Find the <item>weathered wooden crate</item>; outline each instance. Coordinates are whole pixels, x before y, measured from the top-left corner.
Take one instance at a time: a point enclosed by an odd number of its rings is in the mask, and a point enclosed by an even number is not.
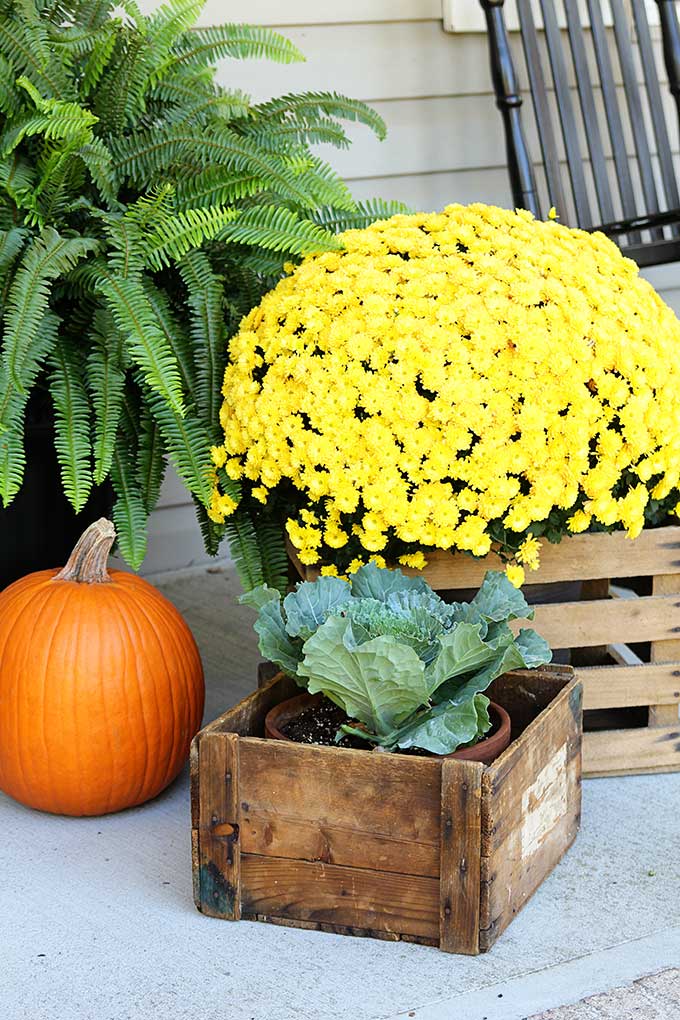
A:
[[[347,934],[426,943],[450,952],[474,954],[488,949],[572,844],[579,826],[581,765],[581,689],[569,667],[548,667],[537,671],[510,673],[496,681],[491,694],[508,709],[513,720],[513,742],[491,767],[457,760],[391,755],[262,739],[264,717],[271,707],[300,690],[281,673],[198,734],[191,751],[194,900],[203,913],[232,920],[247,919]]]
[[[680,526],[646,530],[632,542],[623,533],[578,535],[565,539],[559,545],[543,544],[540,570],[530,574],[526,593],[530,602],[536,581],[540,586],[533,625],[556,650],[569,649],[583,686],[584,728],[583,773],[586,777],[680,770],[680,731],[678,708],[680,701]],[[478,588],[486,570],[504,568],[494,555],[479,561],[466,555],[434,552],[424,570],[404,572],[421,574],[436,591]],[[551,585],[580,582],[580,600],[546,602]],[[649,594],[639,597],[631,590],[611,583],[613,578],[647,578]],[[312,578],[316,573],[295,563],[300,575]],[[590,724],[599,728],[589,732]]]

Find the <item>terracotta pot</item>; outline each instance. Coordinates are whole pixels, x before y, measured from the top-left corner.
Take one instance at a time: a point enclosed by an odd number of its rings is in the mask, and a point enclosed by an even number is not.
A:
[[[488,707],[492,720],[496,725],[496,730],[491,736],[480,741],[475,745],[457,750],[448,755],[430,755],[431,757],[452,758],[491,764],[509,745],[511,738],[511,720],[506,710],[492,701]],[[289,741],[282,730],[289,722],[308,707],[318,702],[324,695],[303,693],[274,706],[267,714],[264,725],[266,738]]]

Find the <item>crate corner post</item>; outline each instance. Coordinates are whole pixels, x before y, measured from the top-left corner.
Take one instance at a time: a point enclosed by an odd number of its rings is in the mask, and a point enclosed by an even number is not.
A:
[[[197,778],[192,784],[192,849],[194,857],[194,892],[196,904],[201,913],[230,920],[239,920],[241,916],[240,818],[239,805],[239,738],[237,734],[226,732],[204,732],[195,743],[192,758],[192,770],[195,765]]]
[[[482,780],[485,769],[481,763],[445,759],[442,764],[441,777],[441,846],[440,869],[440,949],[446,952],[470,955],[476,955],[481,951],[479,938],[481,882],[480,862],[481,850]]]

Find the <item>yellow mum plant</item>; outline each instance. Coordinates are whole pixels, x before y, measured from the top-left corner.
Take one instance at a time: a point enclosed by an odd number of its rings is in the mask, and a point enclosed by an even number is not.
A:
[[[659,523],[678,504],[680,472],[680,322],[619,249],[601,233],[591,234],[517,212],[479,205],[452,205],[439,214],[399,215],[341,235],[344,250],[306,258],[245,317],[231,342],[221,415],[225,444],[213,450],[215,477],[212,517],[221,523],[237,509],[234,482],[241,480],[241,513],[256,525],[284,527],[304,564],[327,564],[327,572],[354,570],[369,558],[421,567],[430,549],[452,549],[483,557],[493,546],[510,565],[510,577],[521,584],[524,566],[537,567],[541,540],[558,541],[569,532],[623,528],[634,538],[647,523]]]

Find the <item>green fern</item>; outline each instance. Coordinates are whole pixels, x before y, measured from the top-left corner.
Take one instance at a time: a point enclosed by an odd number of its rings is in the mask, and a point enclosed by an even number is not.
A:
[[[70,270],[78,260],[97,249],[96,242],[83,238],[63,238],[51,227],[45,227],[39,236],[34,238],[21,259],[9,292],[7,307],[4,317],[5,329],[3,340],[2,360],[7,367],[14,386],[21,392],[25,390],[30,364],[29,352],[35,342],[38,329],[48,307],[52,281]]]
[[[83,509],[92,487],[90,428],[90,406],[85,386],[83,367],[79,351],[62,338],[57,344],[49,360],[50,371],[49,384],[55,411],[55,443],[64,492],[77,513]]]
[[[146,382],[167,401],[171,409],[181,416],[184,410],[184,406],[179,369],[176,359],[158,322],[140,279],[132,279],[113,275],[101,283],[100,287],[117,327],[125,338],[134,362],[142,369]]]
[[[348,98],[333,92],[309,92],[302,94],[292,94],[270,100],[253,108],[253,114],[256,118],[266,120],[281,120],[288,117],[298,124],[314,125],[322,117],[329,117],[342,120],[360,122],[372,129],[381,140],[386,136],[386,127],[382,118],[371,108],[361,101]]]
[[[355,210],[349,213],[331,207],[321,208],[312,213],[310,217],[316,223],[333,232],[340,232],[350,229],[361,229],[378,220],[385,219],[398,214],[407,214],[413,211],[408,206],[401,202],[378,199],[372,199],[367,201],[357,203]]]
[[[278,252],[289,252],[299,255],[304,255],[318,252],[324,249],[328,250],[341,249],[341,243],[330,233],[316,224],[303,220],[293,211],[280,207],[267,206],[247,209],[235,220],[224,228],[220,235],[222,239],[247,244],[256,244],[260,247]]]
[[[95,315],[92,331],[92,348],[87,360],[86,377],[94,418],[93,426],[94,480],[97,485],[103,484],[110,471],[124,396],[125,380],[120,343],[116,347],[115,338],[115,327],[111,317],[100,307]]]
[[[139,569],[146,555],[148,510],[145,505],[134,462],[123,435],[119,435],[116,444],[110,476],[116,498],[112,514],[121,554],[134,569]]]
[[[185,36],[174,59],[176,63],[184,64],[197,62],[203,64],[229,58],[243,59],[262,58],[283,63],[290,63],[304,60],[304,56],[288,39],[265,27],[232,24],[198,29]]]
[[[141,415],[137,465],[137,478],[139,485],[140,494],[147,512],[151,513],[158,500],[166,466],[166,451],[160,426],[148,409],[144,408]]]
[[[346,122],[361,123],[382,137],[384,122],[363,103],[329,92],[290,95],[254,106],[247,95],[217,83],[213,64],[222,59],[265,58],[288,63],[302,58],[293,43],[267,28],[236,25],[196,27],[202,0],[168,0],[147,17],[133,0],[0,0],[0,500],[7,506],[21,487],[25,465],[24,418],[30,393],[37,386],[49,388],[56,411],[55,442],[65,491],[75,508],[82,507],[91,488],[110,479],[116,495],[114,514],[122,554],[136,568],[145,556],[147,518],[157,502],[166,461],[171,461],[193,497],[207,549],[215,553],[226,529],[209,520],[214,473],[209,446],[220,442],[219,410],[230,334],[282,274],[285,261],[338,248],[337,230],[365,224],[371,208],[357,205],[336,172],[311,149],[317,142],[347,147]],[[280,587],[285,581],[285,556],[278,532],[258,507],[240,507],[228,526],[236,560],[248,586],[260,579]],[[220,486],[239,504],[241,488],[224,474]]]

